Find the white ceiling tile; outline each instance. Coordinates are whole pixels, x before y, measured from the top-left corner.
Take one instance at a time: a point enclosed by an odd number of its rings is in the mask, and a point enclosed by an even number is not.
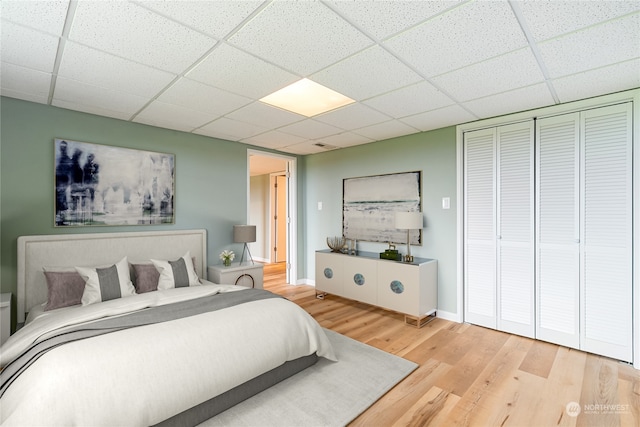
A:
[[[636,59],[621,63],[560,78],[553,80],[552,83],[561,102],[567,102],[640,87],[640,59]]]
[[[381,123],[356,130],[353,132],[377,141],[410,134],[417,133],[418,129],[397,120],[392,120],[387,122]]]
[[[399,118],[439,108],[453,104],[453,100],[426,81],[423,81],[365,101],[364,104],[368,105],[394,118]]]
[[[526,0],[519,3],[522,13],[534,38],[538,41],[546,40],[550,38],[584,28],[597,23],[635,12],[640,11],[640,2],[636,1],[576,1],[540,0]]]
[[[382,48],[376,45],[346,59],[311,76],[311,79],[355,100],[363,100],[419,81],[421,77]]]
[[[447,107],[403,118],[402,121],[422,131],[426,131],[464,123],[479,119],[458,105],[453,105]]]
[[[209,136],[237,141],[268,131],[269,128],[262,127],[231,119],[224,117],[222,117],[195,130],[194,133]]]
[[[203,125],[213,119],[212,115],[180,106],[161,102],[156,100],[152,102],[147,106],[135,117],[133,121],[150,124],[162,127],[165,121],[174,125],[170,128],[190,131]]]
[[[47,101],[51,84],[51,74],[22,67],[8,63],[2,62],[0,70],[0,78],[1,86],[0,93],[3,95],[10,93],[20,93],[32,98]]]
[[[314,119],[340,128],[346,130],[352,130],[361,128],[375,124],[390,121],[390,117],[374,110],[362,104],[352,104],[315,117]]]
[[[69,5],[69,0],[56,0],[36,1],[14,0],[3,0],[0,4],[0,15],[3,19],[45,32],[55,36],[61,36]]]
[[[467,3],[434,18],[410,30],[388,40],[385,44],[428,77],[440,74],[526,46],[527,41],[508,3],[504,1],[477,1]]]
[[[330,151],[325,148],[315,145],[317,143],[314,141],[307,141],[296,144],[290,145],[285,147],[281,147],[280,150],[288,153],[300,155],[306,155],[320,153]]]
[[[219,39],[227,35],[238,25],[252,13],[255,9],[261,5],[264,1],[223,1],[219,0],[213,1],[192,0],[186,1],[164,0],[158,1],[154,1],[146,0],[142,5],[155,11],[189,26]]]
[[[640,27],[640,13],[626,18],[622,18],[551,40],[538,44],[543,60],[549,72],[551,79],[640,57],[640,37],[638,36]]]
[[[217,48],[192,70],[186,76],[191,79],[241,95],[258,99],[278,90],[301,78],[269,63],[239,50],[224,43],[220,43]]]
[[[122,112],[109,110],[101,107],[92,105],[92,106],[83,105],[75,102],[53,99],[51,105],[62,108],[86,113],[100,116],[109,117],[122,120],[128,120],[130,116],[128,113],[124,113]]]
[[[154,96],[174,79],[176,75],[147,66],[103,52],[72,42],[66,42],[58,75],[89,84],[106,88],[130,93],[150,98]]]
[[[352,22],[375,37],[380,40],[404,30],[458,4],[464,0],[451,1],[339,1],[328,1],[342,14]]]
[[[12,98],[19,99],[31,102],[44,104],[48,104],[48,96],[42,96],[36,95],[29,93],[24,92],[20,92],[10,89],[2,89],[0,92],[1,96]]]
[[[251,99],[243,97],[188,79],[180,79],[157,98],[161,102],[172,104],[199,111],[209,113],[216,117],[224,115],[252,102]]]
[[[255,102],[246,106],[227,115],[228,118],[241,121],[263,127],[268,128],[276,128],[300,121],[306,119],[304,116],[269,106],[261,102]]]
[[[552,105],[555,103],[550,91],[545,82],[534,85],[466,102],[463,105],[474,113],[479,118],[487,118]]]
[[[126,113],[130,116],[144,106],[149,99],[135,95],[124,93],[90,85],[61,77],[58,77],[55,84],[54,99],[61,101],[65,101],[86,106],[93,106],[110,111]]]
[[[529,48],[526,48],[497,57],[433,78],[434,83],[459,101],[465,101],[515,89],[544,81],[544,76]]]
[[[281,128],[279,130],[286,133],[309,139],[316,139],[343,132],[342,129],[311,119],[307,119]]]
[[[230,43],[274,63],[280,64],[284,68],[302,76],[307,76],[372,44],[371,40],[353,27],[320,2],[309,2],[277,1],[270,4],[228,40]]]
[[[304,141],[304,138],[297,136],[277,131],[270,131],[265,133],[244,139],[241,142],[267,148],[276,149]]]
[[[6,21],[2,21],[1,31],[2,61],[37,70],[47,72],[53,71],[59,38],[32,30]]]
[[[80,42],[89,46],[145,64],[175,73],[182,73],[196,60],[215,45],[216,41],[211,38],[132,3],[121,1],[90,1],[78,3],[69,39]]]
[[[361,135],[356,134],[352,132],[345,132],[338,134],[329,136],[322,138],[317,139],[316,142],[327,144],[331,146],[336,146],[341,148],[363,144],[373,142],[373,139],[365,137]]]

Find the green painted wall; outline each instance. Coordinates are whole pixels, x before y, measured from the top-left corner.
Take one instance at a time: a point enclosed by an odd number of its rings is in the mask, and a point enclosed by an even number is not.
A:
[[[422,170],[422,202],[426,220],[426,227],[423,232],[423,246],[412,246],[412,256],[438,259],[439,277],[438,309],[453,313],[457,313],[457,295],[456,284],[457,278],[456,251],[457,233],[456,220],[457,216],[456,193],[456,130],[454,126],[442,129],[396,138],[374,143],[307,156],[302,160],[305,168],[305,193],[301,202],[304,206],[307,247],[305,266],[307,277],[313,278],[315,271],[315,249],[326,249],[326,236],[341,236],[342,218],[342,180],[346,178]],[[368,242],[358,242],[360,250],[379,252],[385,249],[388,245]],[[450,197],[450,209],[444,211],[441,207],[442,197]],[[400,252],[406,252],[406,246],[399,246]],[[322,202],[323,209],[318,211],[318,202]]]
[[[218,255],[225,247],[240,252],[242,245],[232,243],[232,225],[246,220],[247,162],[247,145],[133,123],[2,97],[0,101],[1,144],[0,183],[0,256],[1,273],[0,291],[16,293],[16,251],[17,237],[24,235],[113,232],[203,228],[208,230],[208,264],[219,264]],[[79,141],[176,154],[176,222],[172,225],[142,226],[54,228],[54,137]]]

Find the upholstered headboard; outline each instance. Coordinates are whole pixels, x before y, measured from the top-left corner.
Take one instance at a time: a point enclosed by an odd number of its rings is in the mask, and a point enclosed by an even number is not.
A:
[[[18,237],[17,292],[17,323],[23,323],[29,308],[47,301],[47,289],[43,267],[67,267],[107,265],[118,261],[126,255],[130,262],[143,262],[151,259],[176,259],[182,256],[188,251],[195,260],[196,271],[201,278],[206,278],[207,248],[206,229],[193,230],[133,232],[86,234],[25,236]]]

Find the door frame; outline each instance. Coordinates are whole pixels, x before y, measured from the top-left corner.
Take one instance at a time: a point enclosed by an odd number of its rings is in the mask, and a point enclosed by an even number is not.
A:
[[[287,193],[288,205],[287,249],[286,258],[286,282],[289,284],[297,284],[297,262],[298,258],[297,237],[298,233],[297,226],[297,216],[298,212],[297,197],[297,157],[253,149],[247,149],[247,155],[246,159],[247,163],[247,178],[246,183],[247,187],[246,194],[246,217],[248,222],[250,211],[250,156],[269,157],[274,157],[287,161],[286,173],[288,174]]]

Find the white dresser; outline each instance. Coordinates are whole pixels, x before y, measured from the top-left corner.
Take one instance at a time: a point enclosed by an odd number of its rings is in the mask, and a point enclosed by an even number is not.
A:
[[[414,257],[414,262],[410,263],[380,259],[378,253],[361,252],[357,255],[349,255],[323,250],[316,252],[316,295],[321,298],[328,293],[355,300],[405,314],[405,323],[421,327],[435,315],[437,308],[437,260]]]

